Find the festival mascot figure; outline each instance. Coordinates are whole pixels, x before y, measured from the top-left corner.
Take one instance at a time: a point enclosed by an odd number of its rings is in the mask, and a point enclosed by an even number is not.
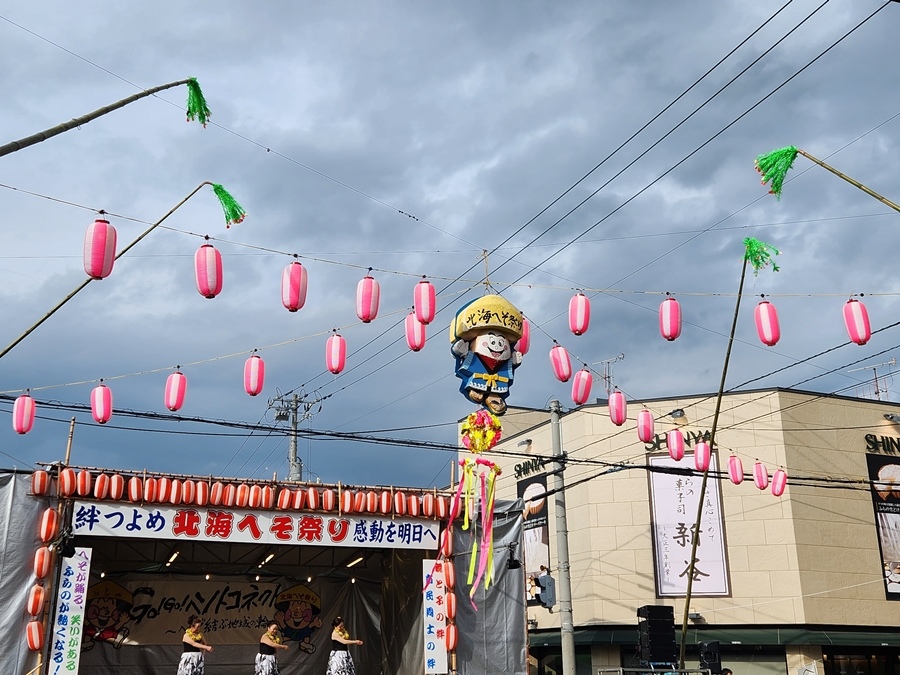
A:
[[[521,312],[506,299],[498,295],[486,295],[463,306],[457,313],[450,327],[451,351],[456,358],[456,376],[461,379],[460,392],[470,400],[482,406],[494,415],[503,415],[507,409],[506,399],[513,381],[514,372],[522,360],[522,354],[514,349],[514,344],[521,338],[523,320]]]

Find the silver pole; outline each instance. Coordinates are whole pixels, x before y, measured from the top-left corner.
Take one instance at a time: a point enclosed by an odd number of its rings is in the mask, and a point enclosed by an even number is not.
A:
[[[562,449],[560,425],[560,403],[556,400],[550,400],[552,449],[558,467],[553,473],[553,488],[554,492],[558,566],[558,597],[560,608],[562,667],[562,675],[576,675],[575,659],[574,628],[573,620],[567,522],[565,490],[563,473],[565,462],[565,454]]]

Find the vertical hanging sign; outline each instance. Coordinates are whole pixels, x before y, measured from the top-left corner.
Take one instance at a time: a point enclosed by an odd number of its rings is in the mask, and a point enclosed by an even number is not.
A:
[[[62,565],[56,601],[56,608],[49,633],[50,654],[49,675],[55,675],[59,673],[78,673],[83,633],[83,622],[89,578],[92,549],[78,547],[71,558],[62,558]]]
[[[701,476],[694,474],[655,472],[650,473],[651,510],[657,592],[657,597],[682,597],[686,595],[695,520],[700,502]],[[699,541],[693,575],[692,596],[726,596],[730,595],[724,525],[718,479],[707,481],[699,531]],[[677,462],[667,455],[647,457],[651,467],[693,469],[695,465],[693,454],[686,454]],[[717,456],[714,452],[710,459],[709,472],[715,477],[717,470]]]
[[[445,596],[446,586],[443,566],[451,563],[426,559],[423,562],[423,586],[425,590],[423,596],[424,632],[424,662],[426,675],[444,675],[448,673],[448,662],[446,644],[446,609]]]

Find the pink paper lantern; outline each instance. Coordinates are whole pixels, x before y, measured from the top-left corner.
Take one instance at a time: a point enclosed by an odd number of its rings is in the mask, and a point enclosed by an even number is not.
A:
[[[698,471],[705,472],[709,469],[710,464],[711,452],[710,445],[704,441],[696,443],[694,450],[695,467]]]
[[[377,317],[379,307],[380,295],[380,284],[372,277],[367,274],[358,284],[357,289],[356,310],[358,318],[365,323],[369,323]]]
[[[101,383],[92,390],[91,399],[91,405],[92,415],[95,421],[100,424],[104,424],[109,421],[113,413],[112,404],[112,397],[111,390],[107,387]]]
[[[302,308],[306,302],[308,283],[308,273],[301,263],[294,261],[285,267],[282,277],[282,302],[284,307],[291,312],[295,312]]]
[[[339,374],[344,369],[346,360],[346,340],[339,334],[335,333],[328,340],[326,344],[326,366],[328,370],[334,374]]]
[[[168,376],[166,383],[164,395],[164,401],[166,408],[173,412],[179,410],[183,404],[186,392],[187,383],[186,376],[178,370]]]
[[[777,469],[772,476],[771,491],[774,496],[779,497],[784,493],[787,481],[787,475],[785,471],[781,469]]]
[[[246,360],[244,368],[244,387],[247,394],[251,396],[255,396],[262,392],[264,386],[265,370],[265,364],[262,358],[254,354]]]
[[[405,319],[405,331],[407,344],[412,351],[417,352],[423,348],[426,342],[425,325],[419,321],[415,312],[411,312]]]
[[[216,297],[222,291],[223,281],[223,275],[221,254],[209,243],[200,246],[195,255],[195,276],[197,288],[200,294],[209,299]]]
[[[728,464],[729,477],[732,483],[738,485],[742,483],[744,479],[744,476],[742,460],[737,455],[731,455]]]
[[[514,349],[523,355],[527,354],[530,348],[531,335],[530,334],[530,324],[527,318],[523,317],[522,326],[522,335],[516,343]]]
[[[668,451],[671,458],[676,461],[680,461],[684,456],[684,449],[685,447],[683,434],[680,429],[673,429],[668,432],[666,438]]]
[[[423,279],[416,286],[414,290],[414,307],[415,315],[418,321],[425,325],[429,324],[434,319],[436,311],[436,299],[434,286],[428,281]]]
[[[556,345],[550,351],[549,357],[554,374],[559,381],[563,382],[567,382],[570,378],[572,374],[572,370],[570,358],[566,349],[560,345]]]
[[[27,434],[33,427],[36,407],[34,399],[27,393],[16,398],[13,409],[12,424],[14,430],[19,434]]]
[[[757,488],[764,491],[769,485],[769,475],[766,466],[761,462],[757,461],[754,466],[754,482]]]
[[[654,425],[655,424],[653,415],[648,409],[644,409],[639,412],[637,420],[637,428],[638,438],[645,443],[650,443],[653,439],[655,434]]]
[[[572,396],[573,402],[577,405],[582,405],[588,401],[590,397],[592,385],[592,375],[588,369],[581,369],[574,377],[572,389]]]
[[[777,312],[774,306],[770,302],[763,300],[757,306],[754,313],[756,326],[759,337],[762,342],[768,346],[773,346],[780,340],[780,329]]]
[[[609,394],[608,401],[608,407],[611,422],[617,426],[622,426],[625,422],[627,418],[627,404],[625,395],[617,389]]]
[[[682,327],[682,318],[680,304],[675,298],[667,297],[661,304],[659,310],[659,327],[662,337],[669,341],[673,341],[681,335]]]
[[[98,280],[105,278],[111,274],[115,259],[117,237],[115,228],[105,219],[99,218],[88,227],[85,234],[83,257],[84,269],[87,275],[93,279]]]
[[[864,304],[860,301],[850,299],[844,306],[843,312],[845,324],[850,339],[858,345],[865,345],[871,337],[871,329],[867,310]]]
[[[569,305],[569,326],[571,331],[576,335],[582,335],[588,330],[590,319],[591,308],[590,301],[586,296],[579,292],[571,298]]]

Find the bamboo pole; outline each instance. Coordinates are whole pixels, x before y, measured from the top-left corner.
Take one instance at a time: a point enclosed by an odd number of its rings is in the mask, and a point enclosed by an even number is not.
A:
[[[692,543],[690,560],[688,568],[686,595],[681,630],[681,635],[679,657],[679,669],[685,669],[685,653],[689,615],[697,549],[699,544],[699,534],[702,517],[706,489],[708,481],[709,467],[707,466],[702,478],[699,494],[699,499],[697,513],[692,533]],[[717,395],[709,441],[710,448],[715,448],[715,436],[732,348],[734,341],[748,262],[745,255],[742,269],[733,320],[730,333],[719,387]]]
[[[839,177],[898,212],[900,212],[900,206],[869,188],[863,184],[850,177],[801,149],[797,148],[797,153],[800,154]]]
[[[123,107],[131,103],[161,91],[189,83],[190,78],[151,88],[135,94],[112,104],[98,109],[85,115],[60,124],[51,128],[16,141],[0,146],[0,157],[36,144],[74,128],[79,127],[108,113]]]
[[[67,295],[40,319],[0,352],[1,359],[63,306],[95,279],[88,278]],[[154,223],[114,257],[116,261],[120,258],[155,229],[193,196],[205,185],[213,185],[208,181],[204,181],[173,207],[160,219]]]

